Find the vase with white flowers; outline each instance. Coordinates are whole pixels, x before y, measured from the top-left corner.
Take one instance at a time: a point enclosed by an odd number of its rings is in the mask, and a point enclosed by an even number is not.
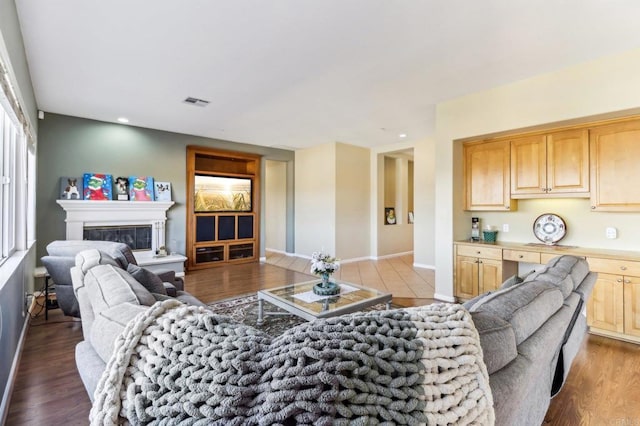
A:
[[[315,285],[313,289],[314,293],[320,295],[335,295],[339,293],[340,287],[334,282],[330,282],[330,277],[335,271],[339,269],[339,260],[322,251],[318,252],[314,252],[311,261],[311,272],[321,276],[322,280],[319,284]]]

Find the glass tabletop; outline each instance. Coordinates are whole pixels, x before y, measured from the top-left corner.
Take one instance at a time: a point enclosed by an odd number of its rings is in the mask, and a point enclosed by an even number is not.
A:
[[[277,298],[281,301],[307,311],[315,315],[321,315],[355,306],[370,306],[377,303],[381,303],[391,301],[391,293],[382,292],[372,288],[368,288],[345,282],[338,280],[334,281],[341,286],[341,294],[334,296],[318,296],[313,293],[313,286],[321,281],[317,279],[312,281],[292,284],[276,288],[261,290],[259,291],[265,295]]]

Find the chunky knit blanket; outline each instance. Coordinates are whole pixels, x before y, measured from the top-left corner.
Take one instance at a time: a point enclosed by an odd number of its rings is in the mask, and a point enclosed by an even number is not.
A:
[[[183,305],[173,299],[156,304],[130,322],[116,343],[114,352],[98,385],[90,418],[92,425],[139,424],[175,425],[238,425],[307,424],[311,425],[428,424],[494,424],[493,402],[479,340],[470,315],[461,305],[437,304],[417,308],[359,313],[301,324],[274,338],[249,326],[239,324],[203,308]]]

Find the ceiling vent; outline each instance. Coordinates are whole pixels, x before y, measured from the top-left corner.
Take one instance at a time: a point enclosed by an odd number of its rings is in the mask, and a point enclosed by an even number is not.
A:
[[[203,107],[207,106],[210,102],[205,100],[192,97],[188,97],[182,102],[184,103],[201,107]]]

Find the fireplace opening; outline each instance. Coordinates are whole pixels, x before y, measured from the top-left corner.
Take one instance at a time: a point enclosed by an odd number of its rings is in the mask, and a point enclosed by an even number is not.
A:
[[[152,225],[132,225],[130,226],[100,226],[84,227],[83,232],[83,239],[88,240],[111,241],[125,243],[133,250],[152,250]]]

